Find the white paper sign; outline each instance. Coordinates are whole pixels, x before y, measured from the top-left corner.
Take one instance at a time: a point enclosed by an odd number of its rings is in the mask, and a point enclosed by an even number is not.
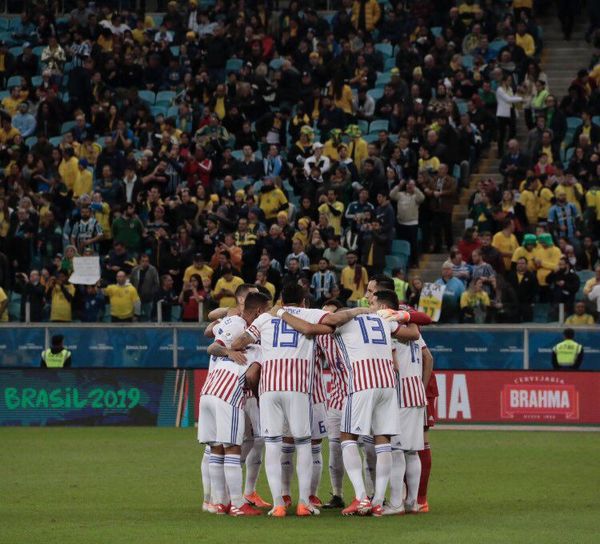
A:
[[[431,317],[434,322],[438,322],[441,316],[442,302],[443,296],[445,289],[445,285],[440,285],[432,283],[424,283],[420,296],[418,310],[427,314]]]
[[[73,264],[74,270],[68,281],[72,284],[87,285],[95,285],[100,278],[100,262],[99,257],[94,256],[92,257],[73,257]]]

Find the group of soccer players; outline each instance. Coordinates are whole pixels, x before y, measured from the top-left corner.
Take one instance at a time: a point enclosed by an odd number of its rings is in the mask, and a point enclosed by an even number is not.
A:
[[[261,508],[270,508],[268,515],[285,518],[291,505],[290,486],[295,462],[299,494],[295,514],[299,516],[319,515],[319,508],[342,508],[342,515],[397,515],[429,511],[426,493],[431,460],[425,429],[433,424],[432,407],[436,393],[432,358],[418,328],[431,322],[427,316],[399,304],[392,279],[380,275],[370,281],[367,290],[368,308],[344,309],[337,300],[328,301],[321,310],[305,308],[303,287],[292,283],[283,287],[281,301],[274,305],[269,295],[252,285],[243,285],[236,290],[237,307],[226,312],[218,309],[205,333],[215,339],[208,349],[211,365],[200,395],[198,441],[207,445],[202,463],[204,511],[235,516],[261,515]],[[322,473],[321,441],[329,437],[329,464],[332,492],[331,502],[323,504],[317,495]],[[266,503],[256,492],[256,484],[265,448],[265,469],[273,504]],[[346,508],[341,495],[344,470],[354,487],[354,498]],[[330,368],[330,387],[327,393],[322,368]],[[246,477],[243,483],[242,464],[246,464]]]

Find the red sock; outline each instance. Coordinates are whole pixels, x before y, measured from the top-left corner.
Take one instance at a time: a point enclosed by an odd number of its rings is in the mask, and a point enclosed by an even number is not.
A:
[[[421,463],[421,474],[419,486],[417,503],[421,504],[427,503],[427,492],[428,484],[431,468],[431,451],[429,443],[425,441],[424,448],[418,452]]]

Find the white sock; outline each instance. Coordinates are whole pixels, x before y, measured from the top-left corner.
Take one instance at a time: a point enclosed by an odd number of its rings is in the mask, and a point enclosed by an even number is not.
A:
[[[367,496],[363,479],[362,464],[356,440],[346,440],[341,443],[342,454],[344,467],[353,486],[356,498],[360,500],[364,499]]]
[[[211,491],[212,499],[214,504],[226,504],[226,486],[224,470],[224,456],[211,453],[209,470],[210,470]]]
[[[322,473],[323,467],[323,460],[322,455],[321,444],[319,443],[311,446],[312,456],[312,474],[310,491],[310,495],[318,495],[318,490],[321,480]]]
[[[295,439],[295,445],[297,454],[296,469],[298,479],[299,493],[299,502],[308,505],[311,487],[312,476],[313,470],[312,455],[310,437],[300,439]]]
[[[329,439],[329,469],[333,496],[342,496],[342,490],[344,469],[341,446],[339,439]]]
[[[405,455],[404,450],[392,450],[392,468],[390,478],[390,502],[392,506],[399,506],[403,505],[404,491],[404,477],[406,469]]]
[[[282,483],[281,448],[282,441],[281,437],[270,437],[265,439],[265,469],[269,486],[272,496],[273,506],[283,506],[282,491]]]
[[[363,442],[362,442],[364,454],[364,478],[367,494],[370,497],[374,496],[375,491],[376,471],[377,456],[376,455],[374,443],[372,437],[362,437]]]
[[[243,441],[241,448],[241,453],[240,455],[241,463],[244,464],[247,458],[253,447],[254,443],[254,438],[248,438]]]
[[[281,459],[282,475],[281,479],[282,483],[282,496],[291,496],[291,482],[293,475],[294,468],[293,457],[295,450],[295,445],[283,442],[281,450]]]
[[[244,495],[250,495],[256,491],[256,484],[262,462],[262,455],[264,446],[264,442],[263,438],[256,437],[252,448],[246,458],[246,465],[245,488]]]
[[[406,502],[411,504],[417,500],[419,486],[421,473],[421,462],[417,452],[412,451],[410,452],[405,452],[406,470],[406,479],[407,493]]]
[[[382,505],[385,498],[387,488],[390,478],[392,463],[391,445],[389,443],[385,444],[379,444],[374,447],[377,455],[377,466],[376,477],[375,494],[372,502],[375,505]]]
[[[224,473],[226,482],[230,497],[230,501],[232,505],[239,507],[243,505],[242,488],[242,470],[241,466],[240,455],[234,454],[226,454],[224,457]]]
[[[210,461],[210,446],[206,446],[204,452],[202,459],[201,466],[201,474],[203,493],[203,498],[204,502],[211,503],[211,490],[210,471],[209,467]]]

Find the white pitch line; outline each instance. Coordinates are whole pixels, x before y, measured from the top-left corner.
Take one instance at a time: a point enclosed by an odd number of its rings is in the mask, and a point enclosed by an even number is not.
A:
[[[600,432],[600,426],[578,426],[556,425],[502,425],[480,424],[436,424],[431,431],[440,430],[481,431],[511,431],[560,432]]]

